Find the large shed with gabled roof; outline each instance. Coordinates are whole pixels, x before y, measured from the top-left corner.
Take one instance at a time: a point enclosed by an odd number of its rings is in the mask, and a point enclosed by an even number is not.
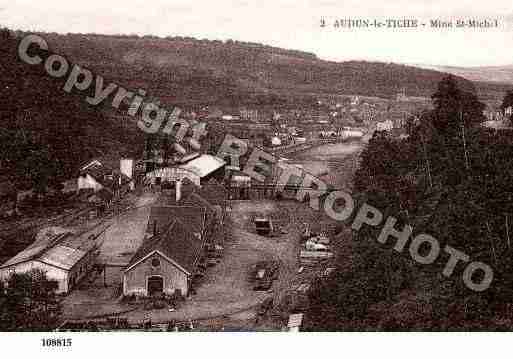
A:
[[[123,280],[123,295],[149,296],[161,294],[173,295],[178,292],[183,296],[188,295],[191,279],[200,260],[203,252],[204,241],[200,238],[185,224],[179,218],[174,218],[164,231],[147,238],[124,271]]]

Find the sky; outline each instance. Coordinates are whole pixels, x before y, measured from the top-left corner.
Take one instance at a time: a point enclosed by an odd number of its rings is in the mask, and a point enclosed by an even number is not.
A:
[[[236,40],[254,42],[286,48],[312,52],[322,59],[337,61],[362,60],[415,64],[462,66],[496,66],[513,64],[513,0],[490,0],[486,1],[466,0],[317,0],[209,0],[205,1],[185,0],[105,0],[72,1],[68,0],[0,0],[0,25],[15,30],[74,33],[127,34],[166,36],[190,36],[201,39]],[[387,19],[417,19],[421,22],[428,22],[432,19],[451,21],[458,19],[499,19],[499,28],[482,30],[470,29],[433,29],[428,26],[414,29],[339,29],[332,27],[336,19],[354,19],[380,20]],[[322,18],[328,26],[320,27]]]

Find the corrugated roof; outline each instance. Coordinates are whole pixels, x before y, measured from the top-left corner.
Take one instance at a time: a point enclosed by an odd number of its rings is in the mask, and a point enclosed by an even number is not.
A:
[[[20,263],[28,261],[36,257],[43,251],[46,249],[46,245],[41,245],[37,246],[31,246],[27,248],[10,259],[3,264],[0,268],[2,268],[14,265]]]
[[[40,255],[37,259],[42,262],[46,263],[53,266],[67,270],[71,269],[81,258],[85,256],[87,252],[77,249],[61,245],[58,245],[51,248]]]
[[[217,157],[210,155],[205,154],[201,156],[190,161],[185,164],[180,166],[180,168],[188,170],[199,176],[201,178],[205,177],[210,174],[222,167],[227,163],[225,161]]]
[[[53,266],[67,270],[71,269],[78,261],[96,245],[96,239],[104,230],[106,226],[97,226],[94,230],[77,235],[68,229],[57,227],[49,227],[42,230],[36,235],[36,240],[28,247],[1,265],[0,268],[4,268],[32,260],[37,260]]]

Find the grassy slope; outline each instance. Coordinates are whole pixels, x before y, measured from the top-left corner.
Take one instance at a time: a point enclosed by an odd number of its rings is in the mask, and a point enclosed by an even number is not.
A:
[[[268,102],[272,104],[278,95],[281,99],[296,100],[306,95],[319,94],[356,94],[372,96],[393,97],[404,86],[409,96],[430,96],[444,73],[396,64],[355,61],[338,63],[321,60],[312,54],[249,43],[198,40],[187,38],[167,38],[90,35],[69,35],[43,34],[56,52],[67,54],[72,61],[89,67],[103,76],[129,88],[143,88],[166,103],[194,105],[203,104],[235,105]],[[461,85],[469,90],[473,87],[469,81],[459,78]]]

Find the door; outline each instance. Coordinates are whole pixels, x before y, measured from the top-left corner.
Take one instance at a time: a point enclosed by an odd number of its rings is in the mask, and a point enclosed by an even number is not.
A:
[[[149,296],[154,296],[163,293],[163,278],[160,276],[153,276],[148,278],[147,285],[147,292]]]

